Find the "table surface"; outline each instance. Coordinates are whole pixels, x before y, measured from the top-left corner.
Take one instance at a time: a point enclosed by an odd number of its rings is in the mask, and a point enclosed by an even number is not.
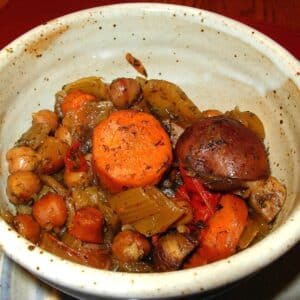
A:
[[[255,28],[272,38],[286,48],[295,56],[300,59],[300,0],[245,0],[241,1],[235,0],[183,0],[149,1],[148,2],[160,2],[187,5],[204,9],[219,13],[242,22]],[[122,1],[110,0],[74,0],[70,1],[52,0],[51,1],[31,0],[22,1],[18,0],[0,0],[0,7],[2,2],[8,1],[6,5],[0,10],[0,49],[2,48],[21,34],[38,25],[65,14],[87,8],[103,5],[118,3]],[[123,1],[124,2],[146,2],[146,1]]]
[[[296,0],[245,0],[241,1],[235,0],[195,0],[177,0],[172,1],[146,1],[150,2],[159,2],[186,5],[201,8],[222,14],[251,26],[264,33],[279,43],[297,58],[300,59],[300,1]],[[0,0],[0,50],[20,35],[38,25],[65,14],[87,8],[104,5],[120,3],[121,1],[79,0],[66,1],[58,0],[45,1],[31,0]],[[298,244],[285,255],[275,262],[250,278],[241,282],[219,297],[223,299],[241,299],[241,294],[243,299],[275,299],[279,300],[292,299],[300,299],[300,261],[299,256],[300,244]],[[0,293],[0,298],[5,300],[5,289],[12,289],[11,282],[22,279],[23,283],[14,285],[15,295],[23,295],[22,299],[29,299],[30,292],[28,287],[38,286],[40,290],[39,299],[45,298],[58,299],[72,299],[57,292],[41,283],[21,268],[2,255],[0,262],[1,268],[6,265],[6,271],[11,272],[9,283],[2,272],[0,276],[0,282],[2,289]],[[28,294],[23,294],[25,285]],[[122,1],[124,2],[146,2],[144,1]]]

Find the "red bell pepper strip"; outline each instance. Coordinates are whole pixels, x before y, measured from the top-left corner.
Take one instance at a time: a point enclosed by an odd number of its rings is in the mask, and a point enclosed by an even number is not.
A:
[[[190,200],[193,209],[194,215],[194,223],[201,222],[205,222],[215,213],[220,196],[220,193],[214,193],[209,191],[205,188],[200,180],[192,177],[188,176],[184,168],[180,165],[180,171],[184,184],[177,189],[177,196]]]
[[[179,187],[178,188],[176,192],[176,196],[182,198],[186,200],[190,200],[190,196],[189,196],[185,185],[183,185]]]
[[[72,172],[84,172],[88,171],[88,165],[86,160],[83,154],[80,149],[80,141],[76,141],[70,148],[66,154],[64,161],[67,169]]]

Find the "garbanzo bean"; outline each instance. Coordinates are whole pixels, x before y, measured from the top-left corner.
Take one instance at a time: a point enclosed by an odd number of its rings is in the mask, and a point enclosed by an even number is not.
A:
[[[32,123],[35,124],[40,123],[38,124],[43,124],[49,127],[52,132],[54,132],[58,126],[59,120],[58,122],[58,117],[55,112],[45,109],[46,110],[41,110],[35,113],[33,113],[32,118]]]
[[[58,139],[54,137],[49,136],[44,142],[38,149],[37,151],[40,158],[39,172],[43,174],[50,174],[54,173],[59,170],[64,166],[64,158],[69,147],[67,144]]]
[[[141,234],[139,232],[127,230],[119,233],[114,238],[112,246],[112,251],[115,256],[121,261],[126,262],[131,262],[138,261],[148,255],[151,249],[150,244],[146,238]]]
[[[6,157],[7,160],[9,165],[9,171],[10,173],[14,173],[18,171],[34,171],[37,167],[39,161],[37,153],[29,147],[23,146],[19,146],[21,147],[16,147],[12,148],[7,152]]]
[[[71,146],[72,142],[72,137],[70,132],[69,129],[62,125],[61,125],[56,129],[55,133],[55,137],[65,143]]]
[[[38,176],[32,172],[28,171],[18,171],[13,174],[8,176],[7,185],[7,194],[11,202],[15,204],[24,204],[29,202],[35,194],[39,192],[41,188],[40,180]]]

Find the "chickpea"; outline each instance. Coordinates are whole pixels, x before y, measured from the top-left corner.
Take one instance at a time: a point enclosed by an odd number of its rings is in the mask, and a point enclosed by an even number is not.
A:
[[[15,204],[23,204],[28,203],[32,199],[33,195],[39,192],[41,188],[40,180],[38,176],[32,172],[28,171],[18,171],[13,174],[8,176],[7,185],[7,194],[11,202]]]
[[[64,158],[66,155],[67,151],[70,147],[65,143],[58,139],[54,137],[49,136],[44,142],[38,149],[37,152],[40,158],[40,162],[39,171],[43,174],[51,174],[56,172],[61,169],[64,165]]]
[[[118,108],[127,108],[131,106],[135,101],[137,101],[141,93],[141,89],[139,83],[135,80],[131,78],[118,78],[111,83],[109,87],[109,92],[110,98],[114,105]]]
[[[144,257],[149,254],[151,249],[149,241],[141,234],[139,232],[133,231],[127,230],[129,231],[124,231],[117,234],[114,239],[112,245],[112,252],[120,261],[125,262],[135,262],[140,260]]]
[[[83,171],[70,171],[66,168],[64,172],[64,182],[68,188],[77,187],[84,187],[89,186],[92,180],[91,175],[90,176],[89,172]]]
[[[72,137],[70,132],[65,126],[61,125],[56,129],[55,133],[55,137],[65,143],[71,146],[72,142]]]
[[[39,224],[35,221],[31,215],[25,214],[18,214],[18,215],[14,217],[13,223],[15,228],[18,233],[27,239],[36,244],[39,240],[41,231]]]
[[[67,208],[66,203],[63,197],[57,194],[49,192],[39,200],[35,202],[32,209],[32,213],[39,225],[47,230],[51,230],[54,227],[58,227],[62,226],[66,222],[67,216]]]
[[[18,171],[33,171],[37,168],[38,162],[39,162],[37,153],[29,147],[23,146],[19,146],[21,147],[15,147],[9,150],[6,155],[6,158],[8,162],[9,166],[9,172],[13,174],[14,173]]]
[[[48,110],[40,110],[32,115],[32,123],[35,124],[44,124],[48,126],[51,130],[53,132],[55,131],[58,126],[59,120],[58,122],[58,117],[55,112]]]

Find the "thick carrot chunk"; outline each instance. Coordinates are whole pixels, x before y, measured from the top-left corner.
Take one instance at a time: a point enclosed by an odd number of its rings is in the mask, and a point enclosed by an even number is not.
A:
[[[220,209],[209,219],[207,227],[200,232],[200,246],[197,252],[195,252],[189,261],[185,265],[186,268],[195,267],[219,260],[230,256],[235,253],[239,240],[247,222],[248,210],[246,205],[243,200],[236,196],[231,194],[225,194],[220,200]]]
[[[76,211],[76,212],[71,225],[69,229],[70,234],[82,241],[93,243],[99,243],[103,242],[103,232],[104,218],[102,213],[98,209],[91,207],[85,207]]]

